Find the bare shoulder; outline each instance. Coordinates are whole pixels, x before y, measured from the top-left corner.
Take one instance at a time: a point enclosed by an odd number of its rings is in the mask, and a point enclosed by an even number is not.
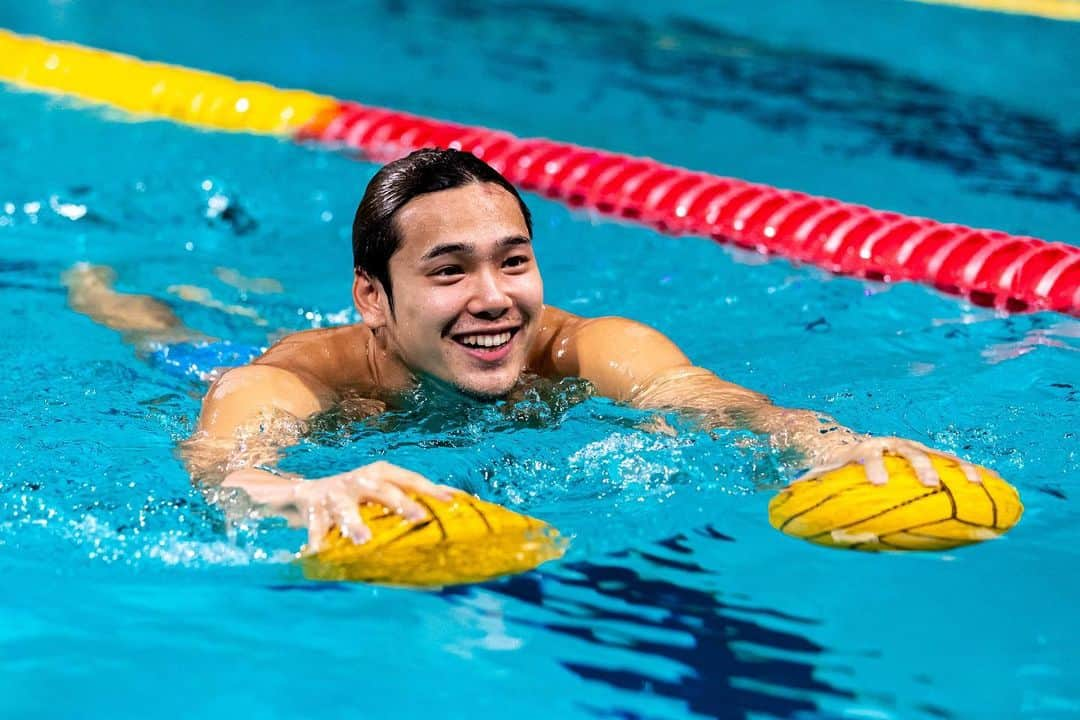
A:
[[[204,397],[198,428],[212,435],[229,436],[237,429],[259,421],[266,416],[283,413],[299,419],[304,419],[329,407],[331,400],[330,395],[325,388],[288,370],[270,365],[251,364],[229,370],[216,380]]]
[[[529,370],[546,377],[566,375],[561,370],[564,356],[563,347],[566,337],[587,319],[546,304],[540,320],[540,327],[529,353]]]
[[[368,352],[373,335],[368,327],[360,323],[338,327],[308,330],[291,334],[280,340],[254,361],[253,365],[273,367],[288,371],[308,381],[325,387],[333,391],[338,391],[346,387],[362,387],[371,382]]]
[[[581,357],[583,353],[594,354],[599,350],[616,348],[610,346],[609,340],[619,344],[616,336],[622,333],[645,327],[628,319],[617,317],[583,317],[552,306],[545,306],[540,329],[530,356],[530,369],[544,376],[555,377],[575,376],[581,374]]]
[[[358,324],[332,328],[303,331],[286,336],[249,365],[233,369],[223,374],[211,387],[205,396],[199,422],[199,429],[220,436],[231,435],[237,428],[259,422],[268,415],[285,414],[302,420],[330,408],[339,399],[341,388],[351,385],[362,385],[367,378],[366,354],[371,333],[365,325]]]
[[[358,343],[365,345],[372,334],[370,329],[361,322],[347,325],[298,331],[287,335],[276,342],[260,359],[286,356],[293,351],[309,352],[314,350],[322,354],[331,354],[344,351]]]
[[[584,333],[606,333],[614,331],[629,332],[657,332],[651,328],[639,322],[619,316],[609,316],[587,317],[574,314],[552,306],[545,306],[539,343],[546,339],[548,343],[560,341]]]
[[[592,381],[600,393],[620,400],[627,398],[634,389],[654,375],[676,368],[687,367],[691,363],[684,353],[662,333],[642,323],[625,318],[612,316],[587,318],[549,307],[550,319],[546,314],[541,336],[542,341],[536,370],[542,374],[556,377],[577,376]]]

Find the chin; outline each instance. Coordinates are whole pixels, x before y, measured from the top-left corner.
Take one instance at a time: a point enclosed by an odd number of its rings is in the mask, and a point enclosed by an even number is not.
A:
[[[462,393],[481,400],[497,400],[507,397],[515,385],[497,388],[489,387],[481,387],[457,386]]]
[[[504,378],[479,380],[475,382],[463,382],[455,383],[459,391],[476,398],[487,400],[494,400],[506,397],[517,384],[518,376],[508,379]]]

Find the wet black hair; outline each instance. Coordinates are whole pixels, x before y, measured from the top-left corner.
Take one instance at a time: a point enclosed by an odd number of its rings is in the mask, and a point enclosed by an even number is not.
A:
[[[386,164],[371,179],[360,202],[354,218],[352,234],[354,271],[378,280],[386,291],[391,309],[393,305],[391,284],[388,267],[390,258],[401,246],[402,237],[395,221],[396,214],[405,204],[418,196],[476,183],[492,183],[506,190],[517,200],[530,236],[532,232],[531,214],[517,190],[497,171],[471,153],[448,149],[427,148],[415,151],[405,157]]]

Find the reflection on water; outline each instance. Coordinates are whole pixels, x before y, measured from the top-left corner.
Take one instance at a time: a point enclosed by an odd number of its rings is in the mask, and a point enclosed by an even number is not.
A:
[[[615,553],[602,560],[566,564],[553,571],[544,570],[475,589],[449,589],[443,592],[452,602],[473,601],[476,596],[491,592],[514,600],[506,609],[508,626],[528,626],[575,641],[559,643],[558,663],[579,677],[625,693],[625,705],[601,707],[583,703],[597,717],[630,718],[643,716],[633,708],[639,693],[675,701],[704,717],[737,719],[763,715],[782,718],[827,717],[818,711],[821,699],[854,699],[853,691],[815,677],[827,650],[797,630],[814,626],[818,622],[747,603],[724,600],[722,591],[705,589],[719,582],[716,574],[695,562],[695,546],[734,541],[709,526],[656,543],[648,549]],[[715,555],[723,546],[706,549]]]
[[[1053,323],[1047,327],[1034,327],[1026,331],[1020,339],[996,343],[983,349],[981,355],[988,363],[995,364],[1018,358],[1041,347],[1053,348],[1069,352],[1080,352],[1080,322],[1072,320],[1062,320]]]

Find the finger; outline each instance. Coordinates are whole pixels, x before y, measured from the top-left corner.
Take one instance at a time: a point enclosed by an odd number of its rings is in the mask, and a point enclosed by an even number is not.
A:
[[[953,461],[959,465],[964,463],[965,461],[955,454],[953,453],[934,448],[931,448],[920,443],[911,442],[914,445],[929,455],[937,455]]]
[[[977,484],[981,484],[982,479],[976,466],[967,462],[961,462],[960,467],[968,481]]]
[[[371,539],[372,535],[370,530],[363,521],[359,511],[359,505],[354,499],[344,495],[335,496],[332,502],[334,513],[333,521],[337,526],[342,535],[356,544],[362,544]]]
[[[308,531],[308,541],[305,550],[305,554],[313,554],[322,550],[325,543],[326,537],[330,530],[331,524],[329,513],[323,501],[310,504],[306,510],[306,516]]]
[[[394,484],[401,488],[420,494],[431,495],[445,501],[453,500],[453,495],[456,490],[447,486],[435,484],[421,474],[393,465],[382,463],[370,468],[377,473],[378,477]]]
[[[956,457],[934,448],[932,448],[918,441],[910,440],[904,440],[905,444],[915,448],[927,454],[934,454],[945,455],[951,457]]]
[[[376,502],[402,515],[408,520],[417,521],[425,519],[427,514],[423,507],[409,497],[399,488],[389,482],[364,476],[358,473],[354,477],[354,481],[358,487],[360,500]]]
[[[887,484],[889,479],[889,475],[884,462],[883,456],[877,455],[864,461],[864,469],[870,483],[877,486],[882,486]]]
[[[967,481],[977,484],[981,484],[982,480],[977,466],[964,460],[956,454],[945,452],[927,447],[919,443],[912,443],[925,451],[928,455],[933,454],[943,457],[955,463],[964,475]],[[935,470],[934,475],[939,479],[941,478]],[[936,480],[933,485],[938,485]]]
[[[929,457],[925,452],[909,451],[902,455],[911,465],[920,483],[925,486],[930,487],[937,487],[940,483],[940,478]]]

